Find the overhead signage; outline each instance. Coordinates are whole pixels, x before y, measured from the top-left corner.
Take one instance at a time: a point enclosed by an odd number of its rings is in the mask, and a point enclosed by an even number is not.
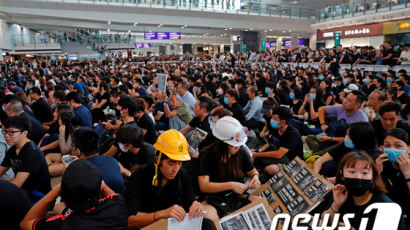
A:
[[[403,21],[388,22],[383,24],[383,34],[389,34],[406,33],[410,33],[410,20],[401,20]]]
[[[370,36],[381,35],[383,34],[383,24],[379,23],[377,24],[372,24],[356,26],[348,27],[333,28],[331,29],[318,30],[317,35],[317,39],[319,40],[334,39],[336,35],[336,32],[341,32],[340,37],[341,39],[345,38]]]
[[[157,35],[158,40],[168,40],[169,38],[169,33],[167,32],[158,32]]]
[[[157,34],[158,33],[146,32],[144,34],[144,39],[147,40],[156,40],[158,39]]]
[[[179,32],[145,32],[144,35],[144,39],[147,40],[177,40],[181,39],[181,33]]]
[[[169,39],[172,40],[177,40],[181,39],[181,33],[179,32],[170,32],[169,35]]]

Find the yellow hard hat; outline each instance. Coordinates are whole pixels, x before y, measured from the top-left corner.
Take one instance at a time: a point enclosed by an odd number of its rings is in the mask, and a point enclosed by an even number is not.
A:
[[[174,129],[170,129],[162,133],[158,138],[154,146],[159,153],[158,160],[154,162],[155,168],[155,174],[153,178],[152,185],[154,186],[158,186],[158,167],[161,160],[162,153],[164,154],[169,158],[173,160],[180,161],[187,161],[191,159],[190,155],[188,151],[188,146],[186,138],[178,131]]]
[[[163,153],[164,154],[169,158],[173,160],[180,161],[187,161],[191,159],[190,155],[188,151],[188,146],[187,141],[184,135],[183,135],[178,131],[174,129],[170,129],[162,133],[158,138],[154,146],[158,151]]]

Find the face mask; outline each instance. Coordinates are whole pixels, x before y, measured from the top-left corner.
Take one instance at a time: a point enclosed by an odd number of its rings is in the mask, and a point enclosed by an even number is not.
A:
[[[290,93],[289,96],[291,100],[294,100],[294,94],[292,93]]]
[[[319,78],[319,80],[323,80],[324,78],[324,76],[320,75]]]
[[[217,94],[220,94],[218,95],[223,94],[223,90],[220,88],[217,89]]]
[[[122,152],[128,152],[130,148],[126,148],[124,144],[120,143],[119,142],[119,147]]]
[[[349,79],[343,79],[343,83],[346,85],[347,83],[348,85]]]
[[[2,106],[2,109],[5,113],[6,111],[6,107],[4,106]]]
[[[345,70],[340,70],[340,74],[344,74],[345,72]]]
[[[376,74],[377,78],[378,77],[382,76],[380,74]]]
[[[268,88],[265,88],[265,92],[266,94],[270,94],[270,92]]]
[[[228,85],[228,88],[231,89],[231,85]]]
[[[351,178],[345,178],[342,182],[343,186],[344,184],[345,186],[348,191],[350,195],[355,196],[361,196],[365,194],[366,192],[370,190],[372,183],[372,181],[370,180],[361,179]]]
[[[275,120],[270,120],[270,125],[275,129],[279,129],[278,122],[274,121]]]
[[[389,78],[386,79],[386,82],[389,83],[393,80],[389,77]]]
[[[229,104],[229,101],[227,97],[224,97],[224,102],[225,104]]]
[[[235,89],[238,90],[239,86],[238,88],[238,85],[235,85]]]
[[[196,87],[194,88],[196,93],[197,92],[200,90]]]
[[[400,150],[392,148],[384,148],[384,153],[390,154],[389,155],[388,157],[389,159],[392,163],[397,163],[397,157],[401,155],[401,154],[405,154],[406,152],[406,150]]]
[[[352,149],[356,148],[355,147],[353,142],[347,137],[345,137],[344,142],[345,147]]]
[[[313,100],[317,99],[316,98],[316,94],[312,93],[309,93],[310,98]]]
[[[364,83],[366,86],[369,82],[369,80],[368,79],[364,79]]]

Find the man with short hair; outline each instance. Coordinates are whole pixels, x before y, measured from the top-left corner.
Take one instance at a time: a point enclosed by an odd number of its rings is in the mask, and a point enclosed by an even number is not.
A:
[[[269,133],[274,137],[278,139],[278,150],[269,150],[262,152],[257,152],[253,151],[253,155],[255,167],[262,170],[269,175],[273,175],[277,174],[280,170],[278,164],[281,163],[287,164],[296,156],[303,158],[303,145],[301,136],[299,132],[296,128],[289,124],[289,122],[292,118],[292,111],[288,108],[284,106],[281,106],[273,110],[271,119],[268,123]]]
[[[80,96],[77,92],[71,92],[67,94],[66,99],[68,103],[71,107],[73,107],[76,117],[79,121],[80,125],[83,126],[91,128],[93,127],[92,121],[92,117],[91,113],[88,109],[88,108],[83,105],[81,101]]]
[[[46,102],[41,96],[41,90],[37,87],[35,87],[30,90],[30,96],[33,101],[31,108],[34,114],[35,118],[41,122],[42,123],[53,121],[54,117],[53,115],[53,111],[49,103]]]
[[[410,135],[410,126],[409,122],[405,120],[400,118],[401,109],[401,105],[397,102],[385,102],[380,105],[379,112],[380,118],[376,119],[371,123],[375,131],[377,140],[379,145],[383,144],[384,136],[388,131],[394,128],[400,128],[404,130]]]
[[[98,155],[98,134],[94,130],[89,128],[83,127],[74,132],[74,145],[76,149],[76,153],[80,159],[85,159],[90,162],[96,167],[98,168],[101,174],[104,181],[113,191],[117,193],[124,194],[125,190],[125,185],[121,174],[121,170],[118,162],[114,158],[103,155]]]
[[[164,103],[164,109],[166,117],[169,119],[169,128],[178,130],[182,129],[192,120],[192,116],[189,111],[187,104],[185,104],[179,96],[175,94],[171,94],[169,98],[169,103],[172,108],[172,112],[170,109],[168,105],[168,103],[166,103],[167,99],[166,95],[164,92],[163,95],[162,99]]]
[[[381,91],[375,90],[368,96],[368,106],[363,109],[365,110],[363,110],[369,118],[370,121],[374,120],[379,118],[379,113],[378,115],[379,110],[379,106],[386,100],[386,95],[385,93]]]
[[[137,169],[130,177],[126,185],[127,187],[125,196],[128,206],[128,229],[138,229],[146,227],[162,219],[174,218],[179,221],[184,220],[187,215],[193,219],[202,215],[203,209],[202,204],[195,200],[190,176],[186,173],[184,169],[181,169],[183,162],[191,160],[187,148],[187,142],[184,136],[177,131],[172,129],[166,131],[160,135],[157,141],[154,145],[157,151],[154,163],[145,165]],[[209,220],[204,219],[203,224],[203,229],[208,224],[213,225]]]
[[[193,113],[193,109],[195,106],[196,100],[194,96],[188,91],[188,85],[184,82],[179,81],[178,84],[177,89],[177,93],[181,96],[182,102],[186,103],[188,105],[190,114],[192,115]]]
[[[330,115],[328,116],[336,117],[337,122],[345,122],[346,130],[348,125],[352,123],[359,122],[370,122],[367,116],[360,108],[365,99],[364,93],[358,90],[352,90],[343,101],[343,105],[325,106],[320,107],[318,111],[319,113],[319,118],[321,129],[325,132],[329,126],[325,122],[325,115]],[[325,136],[321,137],[320,141],[328,141],[343,142],[345,137],[333,137]]]
[[[18,100],[12,100],[7,104],[6,109],[6,113],[9,118],[14,116],[23,117],[27,119],[28,119],[30,127],[29,126],[29,131],[27,137],[35,143],[38,144],[43,137],[45,132],[41,124],[38,120],[31,116],[25,113],[23,107],[22,102]]]
[[[26,137],[29,131],[29,120],[23,117],[13,116],[8,119],[4,125],[6,129],[2,130],[6,141],[11,148],[7,151],[6,155],[1,164],[0,169],[0,177],[11,167],[15,173],[15,177],[11,179],[11,182],[26,191],[32,202],[35,202],[51,190],[49,170],[43,154],[36,144]]]
[[[247,93],[250,99],[246,105],[243,110],[244,110],[246,121],[244,125],[250,129],[256,129],[260,131],[264,126],[265,122],[263,115],[260,111],[262,107],[263,102],[257,94],[258,94],[258,90],[254,86],[247,89]]]

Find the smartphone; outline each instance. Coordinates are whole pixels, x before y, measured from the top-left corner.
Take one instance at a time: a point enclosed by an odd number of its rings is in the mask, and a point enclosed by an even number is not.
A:
[[[62,155],[62,160],[65,165],[68,166],[73,162],[73,160],[70,155],[64,155],[63,157]]]

